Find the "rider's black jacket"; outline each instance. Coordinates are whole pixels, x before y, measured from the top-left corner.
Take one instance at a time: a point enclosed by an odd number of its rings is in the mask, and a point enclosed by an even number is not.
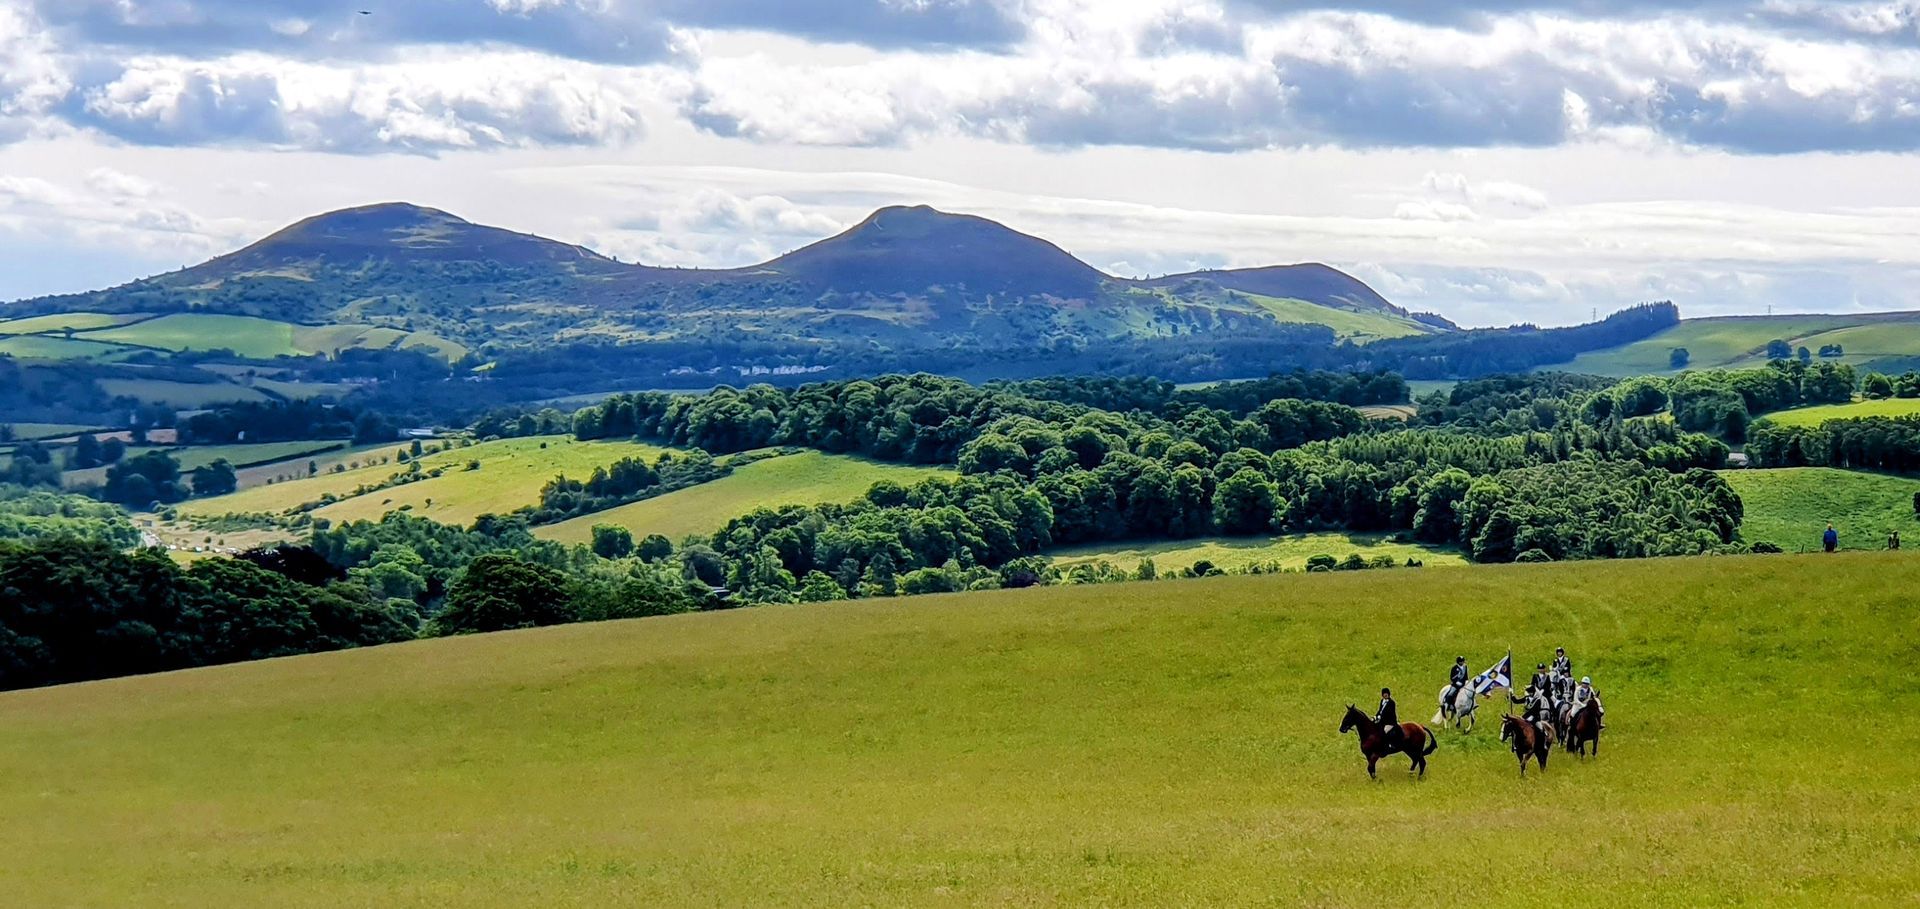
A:
[[[1397,710],[1394,700],[1389,697],[1381,700],[1375,719],[1379,723],[1386,727],[1398,727]]]
[[[1450,684],[1456,687],[1463,687],[1467,682],[1469,678],[1469,674],[1466,666],[1461,664],[1456,663],[1452,668],[1450,674]]]

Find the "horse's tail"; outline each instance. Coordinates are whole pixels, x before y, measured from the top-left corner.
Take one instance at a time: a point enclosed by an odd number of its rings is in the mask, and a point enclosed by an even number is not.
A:
[[[1426,735],[1427,741],[1424,749],[1421,753],[1421,757],[1425,757],[1432,754],[1437,748],[1437,737],[1432,730],[1423,727],[1423,731]]]

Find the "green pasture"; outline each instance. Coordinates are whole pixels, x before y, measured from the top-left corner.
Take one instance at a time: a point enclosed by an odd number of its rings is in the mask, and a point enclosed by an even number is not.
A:
[[[139,352],[137,348],[86,340],[72,339],[51,335],[21,335],[0,336],[0,355],[23,359],[67,360],[80,359],[103,361],[118,360]]]
[[[1844,553],[1250,577],[1025,590],[723,612],[473,636],[0,694],[0,879],[15,906],[167,906],[1169,906],[1464,907],[1601,903],[1609,907],[1909,905],[1920,877],[1920,797],[1909,756],[1920,752],[1920,693],[1914,674],[1920,556]],[[1443,732],[1426,780],[1411,780],[1395,757],[1369,782],[1353,738],[1336,732],[1343,707],[1393,685],[1406,719],[1424,719],[1455,652],[1481,667],[1510,648],[1524,665],[1558,644],[1605,693],[1610,723],[1597,759],[1553,753],[1547,771],[1520,778],[1491,721],[1469,735]]]
[[[196,350],[229,349],[242,356],[265,359],[301,353],[293,344],[295,326],[289,323],[247,316],[200,313],[175,313],[136,323],[86,332],[79,336],[88,339],[177,351]]]
[[[164,451],[175,459],[184,473],[224,458],[237,468],[257,466],[299,457],[309,457],[341,448],[347,444],[341,440],[297,440],[279,442],[193,446],[129,446],[125,457],[134,457],[149,451]],[[67,486],[104,482],[107,467],[67,471],[62,477]]]
[[[1872,417],[1902,417],[1920,414],[1920,399],[1889,398],[1878,400],[1860,400],[1844,404],[1816,405],[1766,413],[1762,419],[1783,425],[1816,427],[1827,420]]]
[[[891,480],[907,487],[929,477],[952,475],[950,469],[899,465],[813,451],[756,460],[717,480],[535,529],[536,536],[570,543],[591,541],[591,527],[604,523],[629,528],[637,537],[656,532],[676,541],[695,534],[707,534],[722,527],[729,519],[763,507],[854,501],[880,480]]]
[[[1416,322],[1384,313],[1344,310],[1291,298],[1283,298],[1235,292],[1260,306],[1282,322],[1321,324],[1332,328],[1339,337],[1360,342],[1389,338],[1428,334],[1430,330]]]
[[[1920,493],[1920,480],[1876,473],[1819,467],[1729,470],[1721,474],[1742,498],[1744,517],[1739,535],[1746,542],[1769,541],[1790,552],[1821,549],[1821,536],[1830,521],[1837,527],[1843,549],[1883,549],[1890,531],[1901,531],[1904,545],[1920,545],[1920,520],[1916,520],[1913,504],[1915,493]]]
[[[180,408],[200,408],[222,403],[267,401],[269,396],[254,388],[227,382],[193,383],[154,379],[135,379],[103,378],[95,381],[109,397],[128,396],[145,403],[158,403]]]
[[[140,314],[116,314],[85,312],[76,312],[11,319],[0,321],[0,335],[21,335],[81,331],[121,325],[147,318]]]
[[[354,496],[355,488],[380,483],[409,467],[397,457],[410,446],[403,441],[365,449],[346,463],[360,465],[339,473],[330,472],[339,458],[320,465],[320,474],[305,477],[305,462],[297,458],[290,468],[300,479],[244,488],[229,495],[185,502],[178,509],[187,515],[214,515],[230,513],[278,513],[334,495],[342,500],[314,511],[315,516],[340,522],[360,519],[377,520],[389,511],[405,509],[446,523],[465,524],[483,513],[504,514],[522,506],[537,504],[541,486],[561,473],[583,480],[596,468],[626,457],[655,458],[664,448],[628,442],[578,442],[565,435],[498,440],[426,455],[419,459],[422,473],[445,467],[442,475]],[[473,460],[481,464],[478,470],[465,469]],[[288,472],[283,465],[276,475]]]
[[[1779,339],[1817,351],[1822,344],[1841,343],[1846,350],[1842,362],[1859,363],[1891,356],[1920,356],[1920,313],[1883,314],[1743,316],[1690,319],[1643,340],[1618,347],[1582,354],[1569,363],[1552,365],[1544,369],[1622,377],[1673,372],[1669,359],[1672,348],[1685,347],[1690,353],[1689,369],[1761,366],[1766,362],[1765,347],[1770,340]]]
[[[1242,570],[1250,566],[1279,562],[1284,569],[1303,569],[1311,556],[1326,554],[1340,560],[1355,552],[1369,559],[1384,555],[1403,565],[1410,557],[1428,566],[1449,566],[1467,564],[1457,551],[1424,545],[1391,542],[1386,535],[1330,531],[1265,537],[1225,538],[1102,544],[1057,549],[1050,552],[1060,567],[1103,561],[1131,572],[1144,559],[1151,558],[1159,572],[1166,573],[1189,568],[1197,561],[1204,560],[1223,570]]]

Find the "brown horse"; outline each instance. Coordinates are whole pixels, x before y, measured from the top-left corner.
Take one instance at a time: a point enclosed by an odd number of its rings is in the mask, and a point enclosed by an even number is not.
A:
[[[1502,717],[1501,741],[1512,741],[1512,750],[1518,759],[1520,774],[1524,778],[1526,764],[1530,757],[1536,760],[1541,771],[1544,772],[1554,737],[1551,724],[1543,731],[1527,720],[1511,715]]]
[[[1593,756],[1597,755],[1601,726],[1598,702],[1589,700],[1572,718],[1568,725],[1568,737],[1564,747],[1582,757],[1586,756],[1586,746],[1591,743]]]
[[[1360,747],[1368,762],[1367,771],[1370,777],[1376,779],[1376,761],[1396,752],[1406,754],[1412,761],[1409,770],[1423,779],[1428,757],[1437,747],[1437,738],[1419,723],[1399,723],[1401,735],[1397,741],[1390,741],[1385,734],[1385,727],[1375,722],[1355,706],[1349,703],[1339,730],[1342,735],[1357,728]]]

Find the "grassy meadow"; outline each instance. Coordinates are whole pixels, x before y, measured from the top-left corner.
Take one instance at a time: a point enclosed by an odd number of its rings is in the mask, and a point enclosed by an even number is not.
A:
[[[1907,593],[1920,583],[1920,559],[1908,554],[1733,557],[1206,580],[1026,590],[737,611],[474,636],[0,694],[0,875],[11,903],[26,906],[596,906],[617,905],[1259,905],[1472,907],[1565,902],[1569,891],[1614,907],[1907,905],[1920,881],[1920,797],[1908,759],[1920,746],[1920,702],[1913,669],[1920,624]],[[1555,752],[1546,773],[1520,778],[1490,724],[1467,736],[1444,732],[1425,781],[1408,779],[1397,757],[1370,783],[1352,737],[1335,733],[1343,706],[1392,684],[1408,718],[1422,718],[1456,651],[1480,667],[1511,647],[1519,661],[1543,658],[1558,644],[1602,686],[1611,714],[1599,757],[1581,762]]]
[[[1829,521],[1841,535],[1841,549],[1883,550],[1889,531],[1900,530],[1905,545],[1920,545],[1920,523],[1913,510],[1913,495],[1920,490],[1920,480],[1885,474],[1820,467],[1726,470],[1722,475],[1741,497],[1745,511],[1739,537],[1746,542],[1769,541],[1790,552],[1820,550],[1820,537]]]
[[[145,403],[158,403],[185,409],[200,408],[222,403],[268,401],[269,397],[256,389],[228,382],[195,383],[153,379],[133,379],[103,378],[95,381],[109,396],[127,396]]]
[[[185,501],[177,509],[185,515],[215,515],[233,513],[277,513],[333,495],[343,499],[314,511],[315,516],[340,521],[377,520],[389,511],[404,509],[447,523],[466,524],[483,513],[506,513],[525,505],[537,504],[541,486],[561,473],[584,479],[595,468],[628,457],[655,458],[664,448],[623,441],[576,442],[569,436],[542,436],[499,440],[423,455],[419,460],[423,472],[445,466],[443,475],[353,496],[355,488],[381,482],[408,467],[396,457],[409,446],[401,442],[359,449],[360,454],[339,456],[320,466],[321,472],[315,476],[244,488],[230,495]],[[343,457],[361,466],[340,472],[329,472]],[[471,460],[481,463],[478,470],[465,469]],[[297,463],[296,472],[304,475],[304,462]]]
[[[134,457],[149,451],[163,451],[175,458],[183,472],[211,464],[217,460],[226,459],[237,468],[263,465],[316,455],[342,448],[346,443],[341,440],[299,440],[279,442],[176,447],[164,446],[129,446],[126,457]],[[101,467],[67,471],[63,475],[63,481],[67,486],[103,482],[108,467]]]
[[[1061,568],[1102,560],[1131,572],[1143,559],[1151,558],[1160,573],[1189,568],[1197,561],[1206,560],[1222,570],[1240,570],[1252,565],[1279,562],[1287,569],[1303,569],[1311,556],[1326,554],[1340,560],[1355,552],[1369,559],[1386,554],[1402,564],[1411,557],[1428,566],[1466,565],[1465,559],[1456,551],[1417,544],[1396,543],[1387,539],[1387,535],[1331,531],[1266,537],[1225,538],[1122,544],[1102,544],[1056,549],[1049,553]]]
[[[1340,310],[1302,300],[1241,293],[1282,322],[1322,324],[1332,328],[1340,338],[1361,343],[1372,340],[1427,334],[1432,330],[1417,322],[1383,313]]]
[[[717,480],[535,529],[535,535],[568,543],[589,542],[593,525],[610,524],[629,528],[637,537],[657,532],[673,540],[714,531],[734,517],[761,507],[853,501],[863,495],[875,483],[888,478],[905,486],[929,477],[951,475],[948,468],[906,466],[807,450],[797,454],[781,455],[752,462]]]
[[[148,316],[135,314],[116,314],[85,312],[73,312],[4,320],[0,320],[0,335],[22,335],[46,333],[62,333],[66,331],[81,331],[115,326],[144,319]]]
[[[1920,414],[1920,399],[1889,398],[1880,400],[1860,400],[1845,404],[1816,405],[1766,413],[1762,419],[1784,425],[1801,426],[1817,426],[1829,420],[1871,417],[1902,417]]]
[[[1920,349],[1920,313],[1893,314],[1745,316],[1692,319],[1640,341],[1609,349],[1582,354],[1569,363],[1545,367],[1551,370],[1622,377],[1673,372],[1668,357],[1673,347],[1685,347],[1690,353],[1689,368],[1698,369],[1759,366],[1765,364],[1765,347],[1770,340],[1779,339],[1817,351],[1822,344],[1841,343],[1847,350],[1842,362],[1859,364],[1890,355],[1911,356]],[[1856,350],[1850,340],[1865,345]]]

